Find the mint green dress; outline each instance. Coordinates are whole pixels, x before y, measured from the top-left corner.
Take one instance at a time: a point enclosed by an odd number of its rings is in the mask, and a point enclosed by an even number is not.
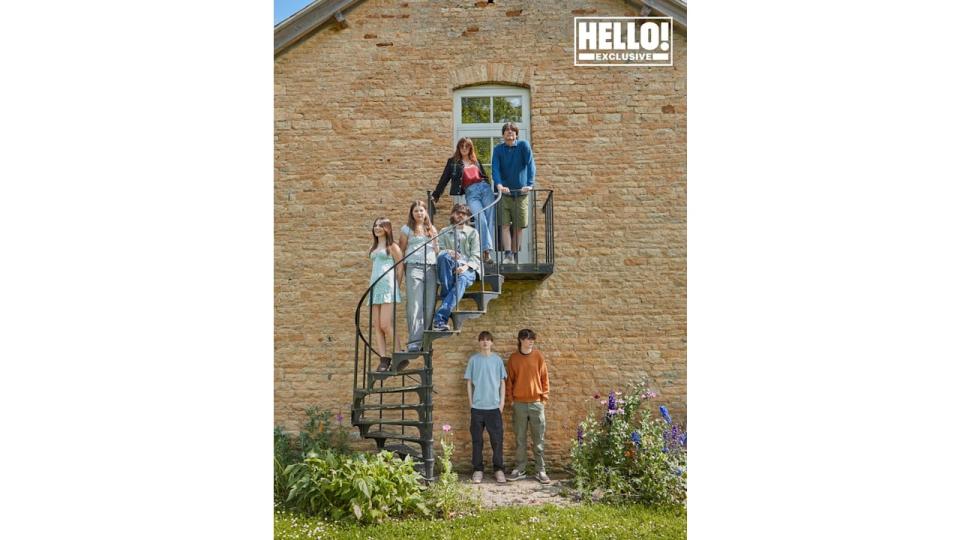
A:
[[[395,270],[390,270],[388,274],[377,283],[368,300],[368,305],[373,304],[380,304],[397,303],[401,302],[401,298],[399,288],[395,286],[394,279]],[[385,272],[393,266],[396,262],[391,255],[381,248],[373,251],[370,255],[373,265],[369,284],[371,285]]]

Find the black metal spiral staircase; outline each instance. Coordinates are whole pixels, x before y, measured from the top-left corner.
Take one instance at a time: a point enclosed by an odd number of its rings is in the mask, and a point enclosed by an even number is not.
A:
[[[384,372],[371,371],[372,362],[365,362],[366,374],[365,386],[354,389],[351,421],[353,425],[359,427],[361,436],[376,441],[377,448],[393,451],[402,457],[411,455],[426,480],[432,480],[435,460],[433,449],[433,341],[461,333],[465,320],[479,317],[486,313],[487,304],[499,296],[503,281],[502,275],[495,274],[484,276],[483,289],[465,292],[463,299],[476,302],[477,311],[454,311],[451,315],[453,324],[450,331],[425,330],[423,337],[421,352],[394,352],[391,370]],[[406,360],[412,364],[407,369],[395,370],[395,366]],[[400,400],[387,398],[388,394],[398,395]],[[422,357],[422,366],[414,365]],[[411,444],[419,445],[414,449]]]
[[[499,256],[495,261],[484,265],[481,277],[465,292],[462,300],[474,301],[477,310],[461,310],[458,305],[451,314],[452,328],[448,331],[431,330],[430,320],[426,322],[420,352],[393,352],[390,370],[383,372],[376,372],[374,361],[380,359],[367,338],[372,337],[372,310],[367,319],[367,331],[365,335],[361,323],[361,313],[365,301],[379,282],[400,265],[413,257],[426,257],[425,249],[432,244],[428,242],[408,254],[371,284],[358,303],[356,311],[355,364],[351,424],[359,428],[361,437],[375,440],[378,450],[390,450],[401,457],[410,456],[425,479],[429,481],[433,479],[435,456],[433,446],[433,345],[436,340],[459,334],[467,320],[478,318],[485,314],[490,303],[500,296],[509,265],[501,265]],[[549,272],[541,272],[539,280],[551,273],[553,268],[552,239],[552,190],[543,209],[549,224]],[[396,335],[396,304],[393,304],[394,337]],[[492,206],[500,201],[502,195],[498,194]],[[438,233],[437,238],[452,231]],[[396,288],[397,272],[393,272]]]

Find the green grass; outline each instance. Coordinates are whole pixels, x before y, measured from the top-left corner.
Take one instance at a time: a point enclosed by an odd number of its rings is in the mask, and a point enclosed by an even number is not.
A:
[[[412,519],[386,522],[378,525],[362,526],[351,524],[338,524],[289,512],[279,511],[275,514],[274,529],[274,540],[331,538],[354,539],[381,538],[394,540],[400,538],[432,539],[489,538],[511,539],[516,538],[539,538],[543,539],[564,538],[612,540],[618,538],[661,539],[686,539],[686,510],[664,510],[635,506],[618,507],[596,504],[576,507],[562,508],[553,506],[504,508],[482,512],[478,515],[443,521]]]

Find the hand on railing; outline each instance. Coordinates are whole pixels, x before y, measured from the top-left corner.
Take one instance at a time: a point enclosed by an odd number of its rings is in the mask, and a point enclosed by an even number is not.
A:
[[[511,189],[506,186],[501,184],[498,189],[499,192],[505,194],[525,194],[534,189],[529,186],[525,186],[519,189]]]
[[[456,229],[452,227],[445,230],[442,230],[432,237],[426,242],[406,255],[385,271],[372,283],[361,297],[355,312],[355,324],[358,336],[366,348],[372,350],[371,344],[363,334],[360,324],[360,314],[364,301],[372,292],[378,283],[386,276],[399,267],[404,264],[407,259],[413,256],[419,251],[427,246],[437,242],[440,237],[452,232]],[[503,196],[501,194],[497,194],[493,202],[489,205],[482,208],[479,213],[496,206]],[[464,217],[453,224],[459,226],[469,221],[470,217]],[[394,317],[394,325],[396,324]]]

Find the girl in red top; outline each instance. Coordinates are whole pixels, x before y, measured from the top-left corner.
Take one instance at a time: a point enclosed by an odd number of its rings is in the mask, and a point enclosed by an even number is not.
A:
[[[448,182],[452,180],[451,195],[464,195],[466,202],[475,218],[475,226],[479,233],[484,262],[492,262],[490,251],[493,245],[494,216],[493,205],[496,198],[493,192],[492,183],[478,159],[471,139],[464,137],[458,141],[453,156],[449,159],[439,182],[432,195],[435,203]]]

